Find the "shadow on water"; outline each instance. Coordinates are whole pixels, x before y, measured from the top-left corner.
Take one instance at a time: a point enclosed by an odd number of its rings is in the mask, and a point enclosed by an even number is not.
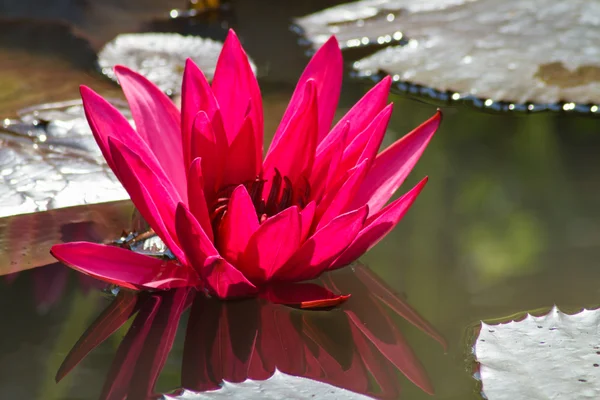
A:
[[[83,290],[79,276],[56,265],[1,278],[0,302],[4,328],[0,336],[0,396],[26,399],[96,398],[104,385],[129,390],[123,383],[140,382],[143,393],[156,381],[158,392],[184,386],[197,389],[212,387],[223,379],[231,380],[267,375],[276,367],[294,372],[301,366],[335,366],[326,381],[370,393],[375,382],[410,399],[430,398],[424,391],[401,376],[404,368],[386,358],[384,325],[396,327],[426,370],[439,399],[478,398],[478,390],[470,369],[469,328],[478,321],[557,304],[561,307],[597,306],[600,250],[600,164],[597,159],[600,149],[597,118],[566,113],[492,114],[459,105],[443,107],[444,123],[405,185],[406,189],[428,174],[430,182],[409,213],[394,231],[362,259],[367,265],[439,331],[449,344],[447,355],[431,339],[383,306],[368,308],[355,288],[351,302],[365,315],[369,310],[384,308],[386,317],[366,315],[377,320],[367,325],[383,343],[378,348],[357,325],[346,308],[326,313],[307,313],[256,302],[216,304],[203,298],[184,300],[174,294],[152,296],[143,303],[156,305],[144,315],[141,303],[134,320],[143,315],[170,320],[160,306],[181,301],[192,307],[176,334],[167,324],[148,325],[162,334],[133,341],[131,319],[104,341],[56,386],[53,376],[79,336],[107,304],[106,295],[97,290]],[[16,37],[0,33],[0,112],[8,116],[20,107],[46,101],[76,98],[78,84],[85,83],[108,96],[119,90],[95,71],[86,42],[72,42],[84,52],[52,50],[51,55],[39,49],[40,39],[51,49],[59,49],[67,35],[61,34],[30,35],[16,48],[10,44]],[[232,1],[232,23],[258,66],[265,103],[265,125],[272,133],[306,61],[305,49],[297,45],[298,37],[288,30],[291,17],[306,14],[336,2],[284,2]],[[103,31],[101,14],[85,14],[78,2],[56,1],[30,12],[22,2],[3,2],[2,17],[64,18],[94,39],[92,47],[113,37],[125,25],[119,19]],[[3,259],[7,260],[5,247],[15,254],[21,241],[60,240],[60,224],[47,224],[41,215],[31,220],[38,232],[23,224],[0,219]],[[384,146],[405,134],[434,113],[437,106],[394,93],[395,109]],[[338,117],[366,92],[367,83],[346,78]],[[281,340],[268,347],[258,338],[275,333],[266,324],[288,328],[285,338],[302,344],[282,354]],[[132,23],[127,30],[137,30],[139,26],[188,28],[160,21],[154,6],[147,8],[142,25]],[[142,360],[140,371],[109,366],[126,356]],[[37,265],[49,264],[53,260],[40,253],[17,259]],[[103,237],[117,236],[126,223],[126,216],[110,225],[114,231],[102,231]],[[91,206],[89,220],[104,226],[102,209]],[[135,355],[122,346],[128,343],[154,350]],[[120,16],[132,15],[138,2],[129,2]],[[385,376],[378,381],[369,365],[381,366]],[[170,7],[184,7],[173,0],[160,7],[160,13]],[[260,363],[253,363],[252,350],[259,348]],[[27,22],[28,29],[42,29],[43,24]],[[115,383],[104,383],[108,370]],[[194,324],[210,317],[215,323]],[[185,336],[203,338],[198,343]],[[172,349],[166,358],[165,343]],[[350,381],[346,371],[356,372]],[[244,319],[233,317],[243,311]],[[105,2],[119,9],[117,2]],[[325,381],[323,376],[307,375]]]

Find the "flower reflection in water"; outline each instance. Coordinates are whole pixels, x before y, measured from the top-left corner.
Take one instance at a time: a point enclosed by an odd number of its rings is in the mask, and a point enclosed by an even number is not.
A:
[[[187,288],[155,293],[136,293],[121,291],[110,305],[85,332],[66,358],[57,375],[57,380],[61,379],[91,351],[135,315],[132,325],[119,346],[105,382],[101,399],[144,399],[153,396],[155,385],[173,345],[182,313],[190,307],[182,359],[181,388],[195,392],[217,390],[224,381],[235,383],[247,380],[267,380],[278,370],[287,374],[311,379],[379,398],[397,398],[400,394],[400,384],[396,375],[398,370],[425,392],[433,394],[433,388],[423,367],[391,318],[390,311],[403,317],[446,347],[444,339],[413,309],[376,278],[368,268],[357,264],[353,270],[332,274],[323,278],[322,283],[330,289],[352,289],[355,296],[341,307],[327,312],[301,310],[274,304],[263,299],[252,299],[224,302]]]

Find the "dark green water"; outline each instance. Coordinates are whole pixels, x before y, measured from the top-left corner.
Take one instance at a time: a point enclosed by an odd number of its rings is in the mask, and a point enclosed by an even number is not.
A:
[[[567,310],[599,305],[600,257],[600,140],[598,119],[577,114],[490,114],[458,104],[443,105],[444,122],[405,186],[405,191],[427,174],[431,180],[401,224],[361,260],[397,291],[443,335],[450,346],[446,355],[432,339],[399,318],[396,323],[429,374],[438,399],[478,398],[479,385],[472,377],[470,350],[477,321],[509,316],[520,311],[551,307],[554,303]],[[110,301],[86,280],[62,266],[26,271],[13,278],[0,277],[0,397],[23,399],[96,399],[125,330],[113,335],[57,386],[53,379],[62,360],[84,330]],[[159,27],[164,30],[198,31],[203,25],[155,20],[171,7],[184,7],[179,1],[114,2],[99,11],[92,5],[56,0],[30,11],[37,21],[23,20],[0,24],[0,116],[11,116],[17,108],[37,103],[77,97],[77,85],[84,83],[108,95],[119,90],[95,71],[93,64],[94,50],[118,32]],[[227,17],[258,66],[264,98],[266,130],[273,132],[307,58],[289,28],[291,16],[303,15],[336,2],[287,2],[265,1],[232,1],[232,11]],[[385,144],[393,142],[432,115],[438,106],[396,93],[389,98],[396,104]],[[179,387],[185,330],[181,328],[156,389],[171,390]],[[340,116],[367,90],[370,84],[346,78],[340,106]],[[0,7],[0,17],[21,18],[31,14],[25,0]],[[430,398],[398,373],[404,399]],[[66,27],[48,21],[59,16],[73,23],[89,42],[74,39]],[[128,18],[105,18],[109,11]],[[336,330],[335,313],[331,317],[331,329]],[[351,301],[361,301],[358,293]]]

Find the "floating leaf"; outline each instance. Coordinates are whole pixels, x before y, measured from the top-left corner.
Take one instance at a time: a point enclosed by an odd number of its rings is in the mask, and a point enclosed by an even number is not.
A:
[[[200,393],[196,393],[186,390],[182,394],[174,396],[166,395],[164,399],[175,400],[227,399],[261,400],[266,399],[296,399],[300,400],[319,399],[331,399],[350,400],[369,399],[370,397],[355,393],[324,383],[305,378],[289,375],[276,371],[269,379],[263,381],[247,380],[241,383],[232,383],[224,382],[219,390]]]
[[[127,199],[128,195],[105,162],[88,126],[80,100],[42,105],[19,111],[20,120],[5,119],[0,125],[0,174],[2,181],[0,188],[0,217],[66,207]],[[123,104],[115,103],[126,116],[129,111]]]
[[[98,61],[103,73],[110,78],[116,81],[116,77],[113,70],[114,65],[124,65],[140,73],[156,84],[162,90],[170,94],[180,92],[182,77],[186,59],[191,57],[210,80],[213,76],[217,60],[223,44],[211,39],[194,36],[185,36],[175,33],[143,33],[141,34],[121,34],[103,48],[98,55]]]
[[[559,102],[600,104],[600,53],[597,44],[600,39],[600,25],[595,18],[597,3],[580,0],[566,2],[535,0],[498,2],[493,0],[440,0],[414,6],[408,6],[409,1],[382,1],[366,0],[337,7],[297,20],[308,38],[318,44],[331,34],[336,34],[344,46],[351,47],[367,44],[385,44],[405,38],[409,39],[407,45],[386,48],[353,64],[360,74],[370,76],[382,71],[394,75],[394,80],[425,86],[441,92],[449,91],[457,93],[452,98],[473,97],[487,100],[484,104],[491,107],[495,102],[551,104]],[[565,110],[573,109],[576,105],[566,104]]]
[[[555,307],[548,314],[540,317],[529,315],[521,321],[515,321],[497,325],[482,324],[480,333],[475,346],[475,353],[479,366],[484,395],[490,400],[526,398],[533,399],[550,399],[567,398],[571,399],[600,398],[600,340],[598,333],[600,322],[600,310],[585,310],[573,315],[564,314]]]

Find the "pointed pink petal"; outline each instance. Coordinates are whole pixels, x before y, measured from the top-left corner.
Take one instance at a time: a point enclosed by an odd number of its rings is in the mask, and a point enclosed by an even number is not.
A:
[[[323,272],[339,254],[343,252],[354,239],[363,226],[368,212],[367,206],[365,206],[360,209],[341,215],[334,219],[327,225],[309,238],[280,270],[276,277],[285,280],[296,280],[294,281],[313,279]]]
[[[337,295],[330,291],[316,284],[310,283],[285,283],[275,283],[266,287],[264,290],[259,293],[259,296],[266,299],[271,302],[277,304],[283,304],[297,307],[303,309],[312,309],[333,307],[346,301],[351,295]]]
[[[314,160],[316,146],[318,123],[318,113],[316,91],[316,86],[314,80],[309,80],[304,87],[302,101],[284,129],[279,140],[266,157],[264,163],[265,178],[269,181],[274,174],[275,169],[279,170],[282,176],[288,177],[294,185],[303,173],[310,176]],[[270,188],[268,181],[265,187],[267,194]]]
[[[233,30],[230,30],[218,60],[212,84],[212,88],[219,105],[222,114],[228,142],[232,143],[241,127],[250,103],[250,115],[254,125],[254,131],[257,135],[255,145],[256,159],[262,159],[263,110],[261,94],[257,81],[246,54]]]
[[[122,290],[110,304],[94,321],[83,334],[67,355],[61,365],[56,375],[56,382],[59,382],[95,348],[103,342],[124,324],[136,310],[138,295],[130,291]]]
[[[166,289],[190,286],[196,286],[199,282],[196,274],[191,268],[179,265],[172,261],[167,261],[150,257],[117,247],[84,242],[71,242],[63,244],[54,245],[51,250],[51,254],[61,262],[72,268],[106,282],[134,290],[145,289]]]
[[[301,227],[300,217],[297,206],[293,206],[266,220],[256,231],[251,237],[247,247],[237,266],[244,274],[254,282],[264,282],[270,279],[277,270],[287,262],[291,255],[297,250],[300,243]]]
[[[316,209],[316,202],[311,200],[307,205],[300,213],[301,223],[301,236],[300,243],[304,242],[310,233],[312,224]]]
[[[310,179],[311,191],[311,199],[320,200],[325,192],[335,183],[334,181],[337,176],[338,167],[346,146],[346,137],[350,129],[350,123],[348,122],[344,125],[344,129],[338,141],[334,145],[328,146],[322,153],[317,153]]]
[[[214,112],[219,108],[211,88],[205,76],[202,72],[192,60],[188,58],[185,65],[181,95],[181,115],[182,141],[185,166],[187,169],[195,157],[192,157],[191,146],[192,129],[198,112],[202,111],[207,115],[208,120],[212,119]]]
[[[175,198],[179,198],[177,192],[168,178],[152,151],[121,113],[117,109],[96,93],[83,85],[80,89],[85,112],[89,123],[95,138],[108,164],[118,177],[120,173],[119,169],[115,166],[109,146],[109,138],[116,139],[124,144],[124,146],[144,160],[145,164],[161,182],[163,186],[167,187]]]
[[[245,250],[251,237],[259,227],[258,217],[250,195],[244,185],[239,185],[233,192],[229,200],[227,210],[220,225],[218,237],[219,238],[218,247],[223,257],[231,262],[235,265]]]
[[[108,137],[116,137],[128,145],[131,149],[135,151],[143,141],[132,127],[124,116],[111,104],[87,86],[80,86],[80,91],[85,114],[96,141],[100,148],[107,163],[116,174],[117,172],[113,162],[108,145]]]
[[[211,121],[208,116],[204,111],[200,111],[193,122],[191,138],[191,156],[193,161],[196,158],[202,158],[202,171],[205,184],[204,189],[208,199],[214,200],[213,198],[220,182],[225,164],[225,157],[227,150],[227,139],[223,130],[220,112],[216,110]]]
[[[414,202],[421,191],[427,182],[427,176],[412,189],[400,198],[390,204],[378,213],[369,218],[365,227],[359,233],[354,241],[340,256],[332,265],[330,269],[340,268],[350,263],[355,260],[375,245],[386,235],[392,230],[403,217]]]
[[[175,220],[175,229],[182,248],[194,269],[199,273],[200,277],[204,279],[206,275],[204,267],[204,263],[207,257],[217,255],[219,255],[213,244],[199,223],[182,202],[177,205]]]
[[[257,288],[237,269],[224,259],[219,256],[211,256],[206,259],[204,267],[205,273],[204,279],[211,292],[218,297],[222,299],[245,297],[256,294]]]
[[[217,251],[191,213],[180,203],[177,209],[177,231],[183,247],[191,261],[193,266],[199,271],[201,277],[207,285],[213,294],[220,298],[243,297],[255,293],[256,289],[254,285],[247,280],[241,272],[236,269],[219,255]]]
[[[437,331],[434,327],[403,299],[394,293],[390,287],[388,286],[370,270],[362,265],[358,265],[354,269],[357,277],[366,287],[370,293],[386,305],[397,314],[441,344],[444,350],[447,351],[447,342]]]
[[[356,136],[354,140],[348,145],[343,154],[343,160],[339,168],[342,171],[347,171],[366,159],[370,160],[369,168],[375,160],[385,134],[393,109],[393,104],[390,104],[382,110],[365,130]]]
[[[332,195],[332,200],[325,199],[320,205],[324,206],[323,208],[319,207],[317,210],[317,215],[318,221],[317,230],[328,224],[333,219],[348,210],[348,206],[356,195],[367,173],[368,160],[364,160],[362,163],[349,172],[349,176],[340,188],[340,189],[330,194]]]
[[[197,220],[205,233],[206,233],[210,241],[214,241],[213,233],[204,191],[204,182],[202,174],[201,162],[201,158],[195,158],[191,164],[190,171],[188,174],[188,190],[189,208],[191,212]]]
[[[336,38],[332,36],[314,55],[301,76],[284,115],[276,132],[268,152],[269,153],[273,150],[282,137],[287,126],[302,103],[303,92],[303,88],[307,81],[314,80],[318,101],[318,125],[317,144],[326,136],[330,129],[338,102],[341,90],[343,70],[343,61],[341,52]]]
[[[146,142],[177,189],[181,197],[185,200],[187,189],[184,166],[182,156],[181,117],[179,111],[171,100],[157,87],[143,76],[123,66],[115,66],[114,70],[129,104],[138,133]]]
[[[345,124],[349,121],[352,127],[348,133],[348,139],[351,143],[355,136],[364,130],[386,105],[388,95],[391,85],[391,78],[387,76],[360,99],[336,125],[326,137],[320,143],[317,150],[317,154],[321,153],[326,148],[337,142],[340,138],[344,129]]]
[[[172,186],[165,187],[162,180],[158,178],[150,168],[150,164],[146,164],[144,159],[133,152],[119,140],[109,137],[109,146],[113,161],[119,172],[118,177],[130,196],[134,204],[140,213],[182,264],[186,265],[187,259],[181,250],[175,234],[174,215],[177,200],[171,196],[177,194]]]
[[[357,195],[353,200],[352,206],[357,207],[368,202],[372,214],[377,213],[385,204],[404,181],[420,157],[441,122],[441,114],[439,110],[434,116],[393,144],[377,156],[375,161]]]
[[[224,187],[231,185],[238,185],[244,183],[253,181],[258,175],[259,171],[258,167],[262,161],[256,159],[256,153],[251,150],[255,148],[255,135],[253,125],[251,118],[246,118],[237,135],[231,144],[227,152],[227,156],[225,164],[221,186]]]

